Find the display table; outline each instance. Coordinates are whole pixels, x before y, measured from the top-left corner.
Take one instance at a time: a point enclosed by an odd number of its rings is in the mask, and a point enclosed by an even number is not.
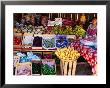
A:
[[[97,60],[97,50],[94,49],[88,46],[86,46],[80,43],[79,39],[78,41],[76,41],[72,43],[71,42],[71,47],[75,47],[73,48],[78,51],[81,55],[82,56],[86,59],[85,60],[89,63],[92,68],[93,75],[94,74],[96,74],[96,70]]]

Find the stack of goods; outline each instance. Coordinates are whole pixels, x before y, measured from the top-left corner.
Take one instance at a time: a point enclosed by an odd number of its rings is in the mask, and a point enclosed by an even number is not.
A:
[[[56,47],[59,48],[63,48],[68,46],[68,41],[66,36],[64,35],[57,35],[56,38]]]
[[[14,40],[13,38],[14,44],[14,48],[21,48],[22,40],[22,34],[21,33],[18,33],[14,34]]]
[[[86,31],[81,27],[83,26],[80,26],[76,25],[73,32],[75,32],[73,34],[79,37],[84,37],[86,35]]]
[[[53,26],[48,26],[44,29],[46,29],[45,32],[47,34],[54,34],[53,30],[51,30],[55,27]]]
[[[50,37],[43,37],[42,42],[42,47],[45,49],[55,49],[55,38],[53,37],[48,36]]]
[[[20,59],[19,63],[30,62],[33,60],[40,60],[41,58],[35,55],[31,52],[27,52],[27,54],[19,52],[16,54],[16,55],[20,57]]]
[[[38,74],[39,73],[40,75],[40,71],[39,68],[40,70],[39,66],[41,59],[40,57],[35,55],[31,52],[27,52],[27,54],[19,52],[15,55],[17,56],[14,56],[14,63],[15,71],[15,75],[27,75]],[[38,68],[35,67],[36,65],[37,67]]]
[[[42,37],[38,36],[35,36],[33,42],[33,47],[42,47]]]
[[[73,35],[74,33],[72,26],[65,26],[59,27],[61,26],[56,26],[52,29],[54,34],[65,35]]]
[[[42,67],[41,71],[42,69],[42,74],[45,75],[55,75],[56,73],[56,67],[55,60],[53,59],[46,59],[42,60]]]
[[[45,28],[42,26],[40,26],[36,27],[36,25],[34,31],[33,29],[34,34],[44,34],[45,32]]]
[[[28,48],[32,47],[33,43],[33,40],[34,38],[32,33],[24,33],[23,37],[22,44],[24,47],[24,48]]]

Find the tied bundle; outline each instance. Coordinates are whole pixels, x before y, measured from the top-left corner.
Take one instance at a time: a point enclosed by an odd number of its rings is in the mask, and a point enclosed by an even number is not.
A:
[[[75,48],[68,47],[64,48],[58,48],[55,53],[59,59],[66,61],[72,61],[70,60],[74,61],[76,60],[80,57],[80,53],[77,53],[79,52],[73,49]]]

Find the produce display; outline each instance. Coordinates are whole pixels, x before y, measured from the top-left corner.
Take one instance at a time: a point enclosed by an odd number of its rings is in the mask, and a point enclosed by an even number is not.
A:
[[[66,36],[62,35],[57,35],[56,38],[56,47],[59,48],[63,48],[68,46],[68,41]]]
[[[49,37],[44,38],[43,36],[42,43],[43,48],[48,49],[54,49],[55,47],[55,38],[54,37],[50,38],[52,37],[49,38]]]
[[[56,74],[55,61],[53,59],[50,59],[46,60],[42,60],[42,74],[45,75],[55,75]]]
[[[56,26],[52,29],[54,34],[65,35],[73,35],[74,33],[72,26],[65,26],[59,27],[61,26]]]
[[[14,45],[21,45],[22,39],[21,41],[21,37],[14,36]]]
[[[68,47],[64,48],[59,49],[59,47],[55,53],[58,57],[60,59],[67,60],[67,61],[71,60],[75,61],[76,60],[80,57],[80,53],[77,53],[79,52],[73,49],[75,48]]]
[[[32,62],[32,74],[39,74],[40,76],[41,72],[41,63],[39,61],[36,61]]]
[[[83,26],[77,25],[76,25],[73,31],[73,34],[77,36],[84,37],[86,35],[86,31],[81,27]]]
[[[16,54],[16,55],[20,57],[20,63],[29,62],[33,60],[40,60],[41,58],[35,55],[31,52],[27,52],[27,54],[19,52]]]

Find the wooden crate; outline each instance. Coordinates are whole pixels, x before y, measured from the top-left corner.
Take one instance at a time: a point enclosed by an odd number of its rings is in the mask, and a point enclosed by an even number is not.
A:
[[[76,67],[77,63],[77,59],[76,61],[69,60],[71,61],[61,60],[60,62],[61,74],[64,75],[75,75]],[[69,68],[68,69],[68,67],[69,67]]]

